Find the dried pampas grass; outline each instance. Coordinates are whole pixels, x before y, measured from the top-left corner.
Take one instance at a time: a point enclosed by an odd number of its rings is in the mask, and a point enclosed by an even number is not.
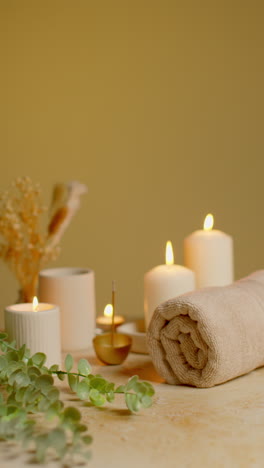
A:
[[[36,293],[39,272],[49,261],[54,260],[58,257],[60,250],[59,244],[64,233],[80,205],[80,195],[87,192],[87,188],[84,184],[74,181],[67,184],[58,184],[54,187],[50,209],[46,209],[41,201],[39,185],[33,183],[29,177],[20,177],[15,180],[9,189],[0,193],[0,256],[13,272],[20,285],[20,302],[31,302],[33,297]],[[48,218],[47,228],[43,230],[41,226],[41,221],[43,213],[48,211]]]

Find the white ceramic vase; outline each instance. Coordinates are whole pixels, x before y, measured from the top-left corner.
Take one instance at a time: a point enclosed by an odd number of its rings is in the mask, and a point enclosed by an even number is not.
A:
[[[91,269],[75,268],[53,268],[40,271],[39,277],[39,300],[42,302],[48,302],[59,306],[61,315],[61,334],[62,350],[67,351],[72,351],[86,349],[91,345],[95,332],[95,277],[94,273]]]

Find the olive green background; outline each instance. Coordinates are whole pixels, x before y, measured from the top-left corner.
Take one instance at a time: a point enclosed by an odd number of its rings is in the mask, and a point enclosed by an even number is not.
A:
[[[6,188],[17,175],[28,175],[41,184],[44,199],[47,203],[54,183],[76,179],[88,184],[89,192],[82,200],[82,206],[63,239],[61,257],[52,265],[93,267],[96,274],[97,314],[102,313],[104,305],[111,299],[111,279],[116,278],[118,291],[117,304],[119,313],[131,318],[143,316],[143,275],[147,270],[164,261],[164,250],[167,239],[172,239],[177,263],[183,261],[182,243],[185,236],[201,226],[206,213],[211,212],[215,215],[215,226],[234,236],[236,278],[263,267],[263,233],[264,227],[263,204],[263,50],[264,42],[263,21],[264,5],[262,1],[219,1],[135,0],[131,1],[51,0],[40,1],[0,0],[0,149],[1,155],[0,188]],[[18,287],[5,265],[0,266],[1,291],[0,308],[15,301]]]

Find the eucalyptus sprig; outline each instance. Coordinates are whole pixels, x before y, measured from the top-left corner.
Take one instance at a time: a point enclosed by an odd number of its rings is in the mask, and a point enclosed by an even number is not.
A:
[[[61,380],[67,379],[70,387],[80,400],[89,400],[92,405],[101,406],[108,402],[113,402],[117,394],[123,394],[128,409],[132,412],[137,412],[141,408],[151,407],[154,390],[150,383],[139,381],[137,376],[133,376],[125,385],[117,386],[113,383],[106,380],[99,374],[95,375],[91,374],[91,367],[86,359],[80,359],[77,366],[77,372],[72,372],[74,361],[72,356],[68,354],[65,359],[65,371],[60,369],[58,365],[54,365],[49,368],[45,366],[46,354],[38,352],[31,356],[25,344],[17,350],[15,343],[8,343],[6,333],[0,333],[0,347],[2,351],[0,358],[0,439],[5,440],[13,439],[21,442],[25,448],[34,448],[37,462],[43,462],[50,456],[54,456],[73,466],[76,456],[83,459],[90,459],[89,446],[93,439],[88,433],[88,427],[81,422],[81,414],[77,408],[69,406],[65,408],[60,398],[60,391],[54,384],[53,374]]]

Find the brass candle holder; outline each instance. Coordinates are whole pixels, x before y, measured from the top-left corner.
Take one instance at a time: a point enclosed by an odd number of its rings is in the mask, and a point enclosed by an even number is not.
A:
[[[115,309],[115,283],[113,280],[112,285],[112,300],[113,312],[112,317],[111,332],[105,333],[97,336],[93,339],[93,343],[96,354],[99,359],[104,363],[108,365],[117,365],[122,363],[126,358],[130,350],[132,343],[132,339],[128,336],[124,334],[116,332],[115,327],[114,319]]]

